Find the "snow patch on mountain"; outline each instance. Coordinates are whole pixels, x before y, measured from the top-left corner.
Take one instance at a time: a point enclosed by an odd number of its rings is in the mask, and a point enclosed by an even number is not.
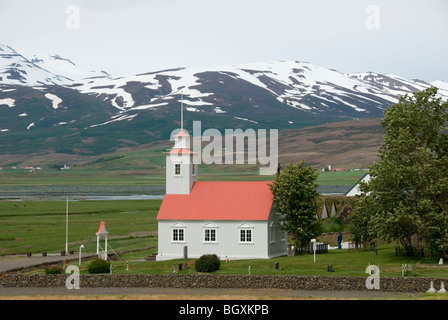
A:
[[[445,82],[440,80],[436,80],[436,81],[431,82],[432,85],[438,87],[440,89],[448,91],[448,82]]]
[[[64,82],[69,84],[75,82],[94,77],[107,78],[111,76],[105,71],[86,70],[86,69],[78,66],[72,61],[70,59],[64,58],[57,54],[36,54],[32,56],[31,62],[40,67],[52,73],[57,74],[63,75],[66,77]]]
[[[15,106],[15,100],[11,98],[2,98],[4,99],[0,99],[0,106],[2,105],[6,105],[11,108]]]
[[[121,121],[125,120],[130,121],[138,115],[139,114],[134,114],[130,115],[128,115],[114,116],[110,117],[113,118],[112,120],[104,122],[104,123],[93,125],[90,126],[90,128],[92,128],[109,124],[114,122]]]
[[[201,100],[196,101],[192,101],[183,99],[184,100],[182,100],[184,104],[192,106],[202,106],[213,105],[213,103],[205,102]],[[180,100],[179,101],[180,103]]]
[[[111,104],[115,107],[120,110],[128,109],[134,106],[134,101],[132,95],[123,88],[121,87],[125,86],[128,80],[123,81],[123,78],[98,77],[100,78],[94,78],[87,81],[79,84],[73,88],[83,93],[92,94],[99,97],[104,95],[104,100],[109,100]]]
[[[251,122],[257,124],[259,123],[257,122],[256,121],[245,118],[238,117],[234,117],[235,119]]]
[[[220,109],[222,108],[218,107],[215,107],[214,109],[215,113],[225,113],[227,112]]]
[[[444,101],[448,101],[448,82],[437,80],[435,81],[431,82],[431,84],[439,89],[438,92],[439,93],[443,96],[442,99]]]
[[[52,105],[53,109],[57,109],[59,108],[61,103],[62,103],[62,99],[55,95],[53,94],[47,93],[46,92],[45,97],[51,101],[52,101]]]
[[[360,108],[357,106],[347,102],[340,98],[335,96],[334,99],[341,102],[342,103],[349,106],[353,108],[357,111],[359,112],[363,112],[367,110],[365,109]]]
[[[162,106],[168,105],[170,103],[166,102],[162,102],[164,103],[159,103],[147,105],[143,105],[136,107],[132,108],[133,112],[135,110],[143,110],[147,109],[156,108]]]

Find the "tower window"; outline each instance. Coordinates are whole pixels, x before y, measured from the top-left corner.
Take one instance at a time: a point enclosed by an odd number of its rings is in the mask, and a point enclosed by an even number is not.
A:
[[[175,164],[175,175],[180,175],[181,171],[181,165],[179,164]]]

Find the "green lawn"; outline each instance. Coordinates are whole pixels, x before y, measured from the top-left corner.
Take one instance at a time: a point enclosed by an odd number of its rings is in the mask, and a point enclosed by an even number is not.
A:
[[[412,258],[399,258],[395,257],[393,246],[389,245],[385,245],[379,248],[377,256],[373,251],[366,251],[330,250],[328,253],[316,255],[316,262],[314,262],[313,254],[307,254],[291,257],[282,257],[265,260],[266,259],[242,260],[234,260],[229,263],[222,261],[220,269],[212,274],[248,274],[248,269],[250,265],[252,275],[321,275],[344,276],[366,276],[365,270],[368,264],[380,266],[382,275],[387,276],[401,276],[401,263],[413,264],[414,267],[412,272],[408,273],[408,276],[423,276],[448,277],[448,270],[444,268],[440,268],[436,270],[419,268],[414,265],[420,260]],[[177,270],[178,264],[188,262],[184,260],[164,261],[149,261],[141,262],[132,260],[132,256],[124,256],[122,261],[117,261],[113,262],[114,272],[119,273],[127,273],[126,266],[126,261],[131,261],[129,265],[133,273],[172,273],[175,268]],[[185,274],[195,272],[193,268],[181,271],[178,273]],[[326,271],[327,265],[331,265],[335,272],[330,273]],[[275,263],[279,263],[279,269],[274,268]]]
[[[69,234],[68,238],[69,250],[77,250],[82,243],[86,247],[85,252],[96,252],[96,235],[101,221],[105,221],[110,239],[109,244],[117,251],[146,247],[156,246],[156,234],[157,228],[156,217],[162,200],[138,201],[69,201],[68,208]],[[39,253],[44,251],[57,253],[65,249],[66,229],[66,201],[0,201],[0,255],[32,252]]]
[[[270,259],[235,260],[228,262],[222,260],[220,269],[211,274],[219,275],[232,274],[249,274],[248,270],[250,265],[251,275],[301,275],[324,276],[366,276],[366,269],[369,264],[380,266],[380,276],[402,277],[401,265],[405,263],[412,266],[412,270],[407,272],[406,277],[423,277],[448,278],[448,268],[435,267],[431,268],[416,267],[420,259],[405,257],[395,257],[394,246],[385,244],[379,247],[376,254],[372,251],[329,250],[328,254],[316,254],[316,263],[312,254],[306,254],[297,256],[281,257]],[[194,269],[194,259],[185,260],[181,259],[165,261],[147,261],[141,260],[148,255],[149,250],[121,254],[120,258],[112,262],[113,273],[124,274],[170,274],[174,271],[178,274],[186,274],[197,273]],[[81,265],[81,273],[87,273],[87,267],[90,261],[83,261]],[[327,272],[327,265],[332,265],[334,272]],[[44,269],[32,271],[32,273],[43,273]],[[183,265],[182,271],[177,270],[179,263]],[[275,263],[279,263],[279,269],[274,268]],[[185,263],[190,264],[186,270]]]
[[[184,274],[194,272],[191,260],[157,261],[145,261],[144,258],[157,251],[156,218],[161,200],[130,200],[126,201],[69,201],[69,249],[78,252],[81,243],[85,246],[84,252],[96,252],[96,234],[101,221],[105,221],[109,236],[109,244],[121,257],[113,262],[113,270],[117,273],[172,273],[179,263],[190,263],[190,268],[179,271]],[[364,276],[367,264],[380,265],[382,276],[401,276],[401,264],[406,263],[414,266],[407,276],[422,276],[448,278],[448,268],[416,268],[419,258],[395,257],[394,244],[380,244],[376,254],[372,251],[329,250],[327,254],[318,254],[314,263],[312,253],[293,257],[282,257],[266,260],[235,260],[228,263],[222,261],[220,270],[214,274],[248,274],[249,265],[253,275],[273,274],[286,275],[321,275],[344,276]],[[65,231],[66,201],[22,201],[18,202],[0,201],[0,245],[1,255],[31,252],[38,255],[43,251],[58,253],[65,248]],[[326,271],[327,265],[331,265],[335,271],[330,273]],[[86,260],[82,265],[82,273],[88,264]],[[279,263],[280,269],[274,269],[275,262]],[[125,269],[128,260],[130,270]]]
[[[334,172],[320,172],[317,182],[321,185],[346,186],[352,186],[360,180],[368,171],[336,171]]]

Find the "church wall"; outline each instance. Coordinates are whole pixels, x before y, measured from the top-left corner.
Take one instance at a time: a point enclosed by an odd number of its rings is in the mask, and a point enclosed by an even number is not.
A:
[[[204,254],[215,254],[219,256],[221,260],[230,259],[240,259],[269,258],[268,245],[269,229],[266,221],[204,221],[206,220],[194,221],[181,220],[177,221],[159,221],[159,250],[157,260],[166,260],[179,258],[183,258],[184,246],[188,247],[188,258],[198,258]],[[172,242],[172,228],[184,228],[184,234],[185,238],[183,242]],[[205,229],[216,229],[216,242],[204,242]],[[251,230],[251,242],[240,242],[240,229]],[[269,248],[272,253],[276,249],[276,245],[270,245]]]
[[[268,250],[268,254],[270,258],[278,256],[286,255],[288,254],[287,249],[287,233],[281,229],[281,219],[282,215],[280,214],[272,207],[269,217],[267,225],[268,229],[268,240],[267,244]]]

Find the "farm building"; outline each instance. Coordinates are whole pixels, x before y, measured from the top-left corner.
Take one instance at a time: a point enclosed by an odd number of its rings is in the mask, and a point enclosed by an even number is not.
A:
[[[273,209],[273,196],[268,185],[269,181],[228,181],[224,182],[216,181],[198,181],[198,167],[193,162],[193,153],[189,147],[190,135],[182,129],[178,134],[174,136],[175,144],[173,148],[166,156],[166,193],[157,217],[158,223],[158,253],[156,260],[166,260],[184,258],[197,258],[204,254],[217,254],[222,260],[231,259],[271,258],[287,254],[287,233],[280,229],[280,221],[281,215]]]
[[[353,197],[359,195],[363,194],[362,193],[360,189],[360,184],[361,182],[368,183],[370,180],[370,176],[367,172],[351,189],[344,195],[348,197]]]
[[[333,200],[328,208],[326,200],[324,199],[322,206],[320,210],[320,214],[316,215],[316,218],[325,219],[329,218],[330,217],[335,217],[337,212],[335,203]]]

